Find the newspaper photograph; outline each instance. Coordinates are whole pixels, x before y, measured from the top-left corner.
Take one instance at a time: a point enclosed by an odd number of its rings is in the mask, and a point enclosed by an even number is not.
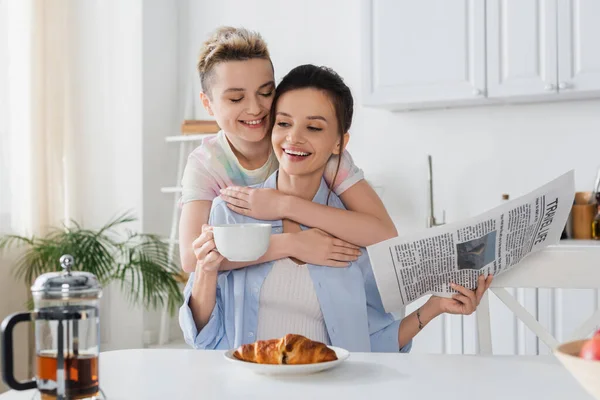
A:
[[[452,282],[474,290],[480,274],[497,276],[515,266],[525,257],[559,241],[569,215],[575,195],[574,172],[570,171],[528,194],[505,203],[480,215],[466,220],[435,227],[411,235],[393,238],[368,247],[368,254],[386,312],[397,312],[420,297],[431,294],[448,298],[456,292],[448,286]]]

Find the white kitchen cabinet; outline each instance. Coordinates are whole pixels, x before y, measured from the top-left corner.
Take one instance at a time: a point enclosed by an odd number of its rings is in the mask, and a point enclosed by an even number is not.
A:
[[[575,94],[589,94],[600,91],[600,0],[558,0],[558,16],[557,20],[559,33],[558,40],[558,84],[561,95],[568,96]]]
[[[557,80],[557,23],[556,18],[557,0],[486,0],[487,94],[489,98],[519,96],[529,96],[553,94],[558,93]]]
[[[515,102],[537,102],[600,97],[600,52],[598,42],[600,35],[600,0],[433,0],[363,0],[362,18],[363,56],[363,101],[364,105],[396,110],[449,107]]]
[[[364,0],[363,5],[363,48],[366,53],[364,60],[364,89],[363,98],[371,105],[395,108],[417,108],[423,103],[443,103],[453,101],[471,101],[485,96],[484,31],[485,1],[481,0],[450,1],[444,0],[415,1],[411,0]]]

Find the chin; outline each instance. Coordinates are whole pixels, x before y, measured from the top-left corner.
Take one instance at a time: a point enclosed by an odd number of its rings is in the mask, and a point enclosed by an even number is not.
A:
[[[234,131],[227,131],[228,134],[249,143],[256,143],[260,142],[264,140],[266,136],[266,132],[248,132],[242,131],[238,129]]]
[[[260,142],[265,139],[266,135],[267,137],[267,132],[257,133],[259,132],[253,133],[247,133],[245,132],[240,135],[239,136],[243,139],[249,142],[254,142],[252,143]]]
[[[263,140],[267,135],[267,128],[265,127],[262,129],[244,129],[244,127],[240,127],[242,128],[236,130],[236,136],[237,136],[249,142],[259,142]]]

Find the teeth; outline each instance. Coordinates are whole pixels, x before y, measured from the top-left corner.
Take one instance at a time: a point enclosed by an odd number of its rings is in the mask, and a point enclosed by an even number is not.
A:
[[[258,119],[260,120],[246,121],[243,122],[250,125],[257,125],[261,123],[262,121],[262,119]]]
[[[284,152],[287,154],[299,156],[307,156],[311,154],[309,153],[302,152],[296,151],[295,151],[284,149]]]

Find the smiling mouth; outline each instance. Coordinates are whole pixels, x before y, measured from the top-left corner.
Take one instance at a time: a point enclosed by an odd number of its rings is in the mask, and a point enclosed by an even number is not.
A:
[[[263,118],[252,120],[240,120],[241,123],[250,127],[256,127],[262,125],[266,117],[261,117]]]
[[[311,155],[313,153],[299,151],[284,149],[283,148],[284,153],[291,156],[298,157],[307,157]]]

